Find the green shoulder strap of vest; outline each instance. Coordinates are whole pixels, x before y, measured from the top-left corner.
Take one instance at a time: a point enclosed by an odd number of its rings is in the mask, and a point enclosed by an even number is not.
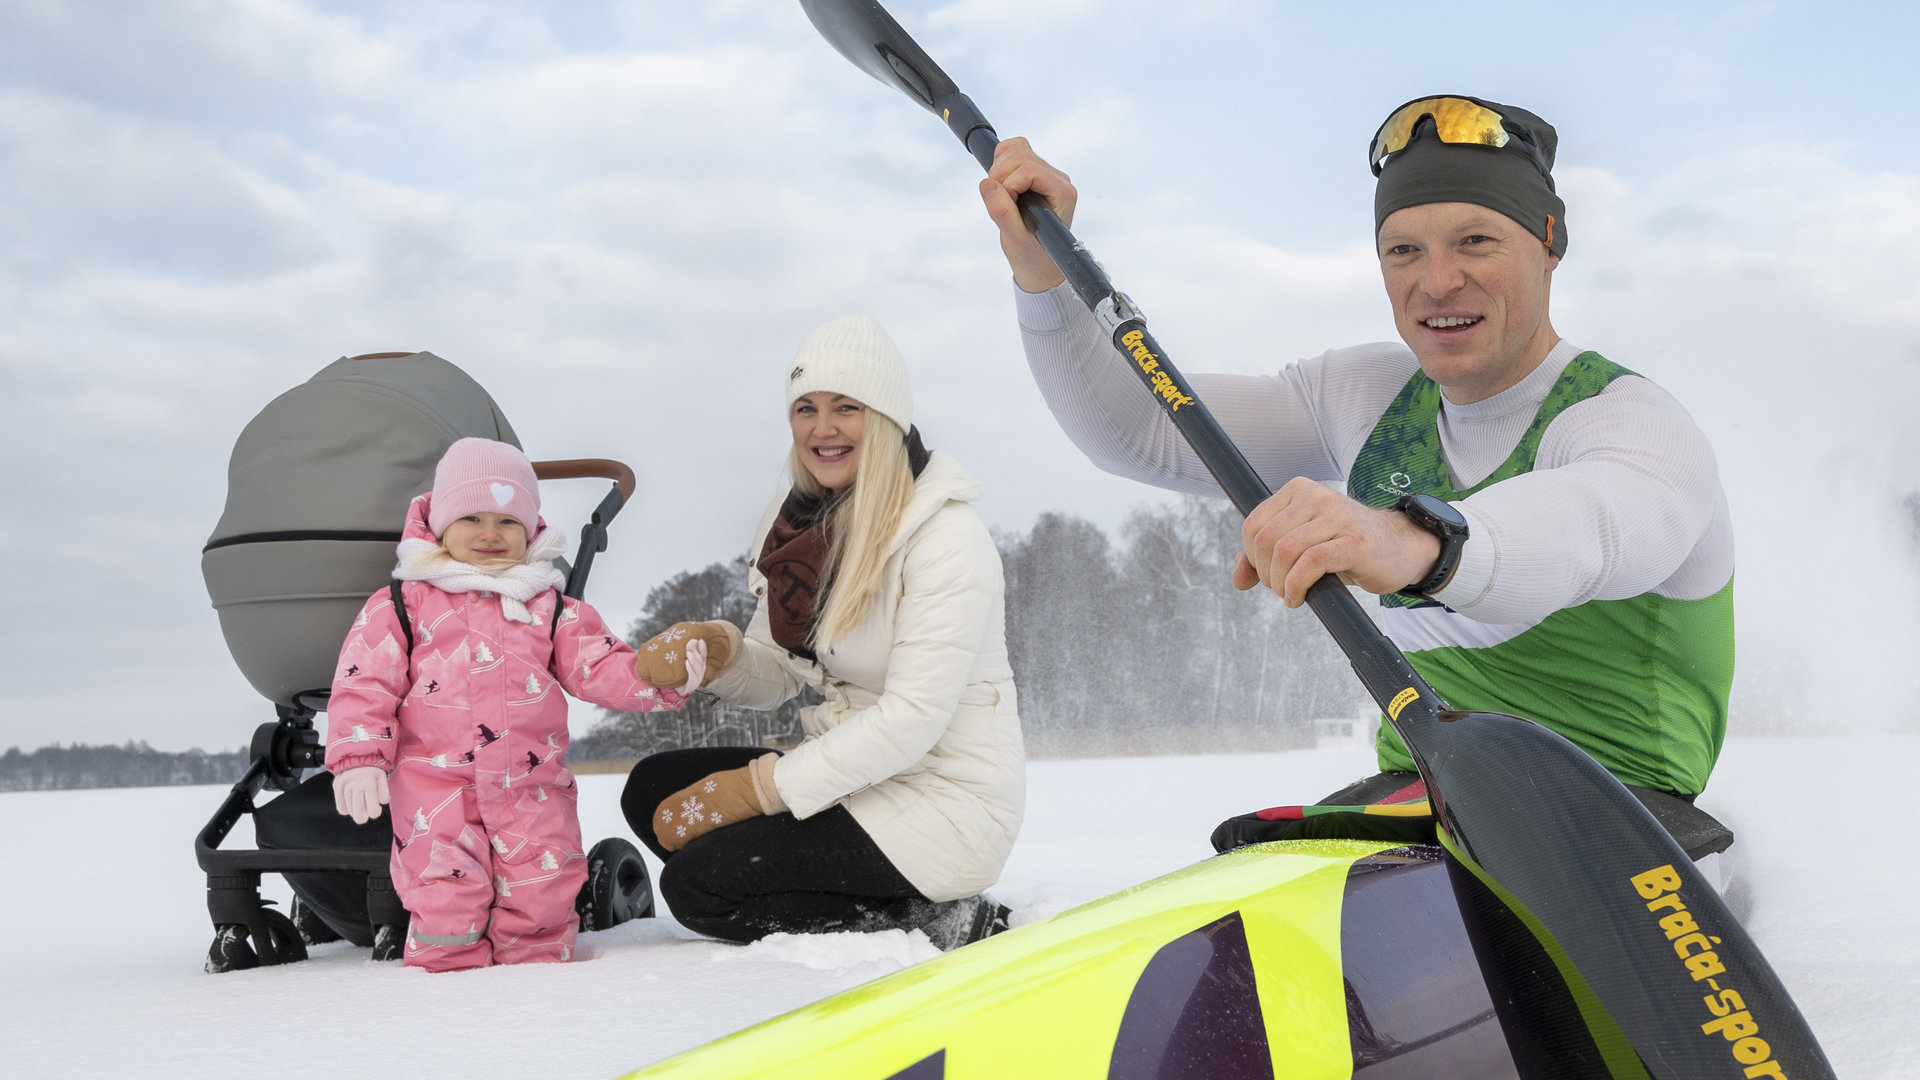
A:
[[[1571,359],[1543,400],[1531,422],[1502,466],[1466,490],[1455,489],[1447,470],[1437,424],[1442,401],[1439,386],[1423,372],[1415,372],[1377,422],[1348,474],[1348,492],[1351,497],[1376,508],[1389,507],[1404,494],[1420,491],[1452,502],[1465,498],[1493,484],[1531,470],[1545,429],[1566,409],[1597,394],[1617,378],[1635,373],[1589,350]]]

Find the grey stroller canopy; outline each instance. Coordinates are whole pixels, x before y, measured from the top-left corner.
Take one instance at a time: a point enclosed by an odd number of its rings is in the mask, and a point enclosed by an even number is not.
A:
[[[268,404],[242,431],[231,455],[226,507],[203,552],[202,572],[231,655],[254,688],[278,705],[321,707],[344,636],[363,602],[389,580],[406,508],[412,497],[431,489],[435,464],[451,443],[466,436],[520,443],[492,397],[459,367],[429,352],[344,356]]]

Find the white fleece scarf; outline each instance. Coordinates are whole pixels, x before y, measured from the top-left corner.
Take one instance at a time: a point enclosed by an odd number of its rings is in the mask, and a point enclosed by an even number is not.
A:
[[[481,591],[499,594],[504,615],[510,620],[537,626],[540,620],[527,608],[526,603],[543,592],[564,586],[567,578],[551,561],[565,552],[566,537],[560,530],[548,526],[530,546],[523,562],[503,567],[487,567],[459,562],[438,542],[416,538],[403,539],[397,547],[398,563],[392,576],[401,580],[425,582],[449,593]]]

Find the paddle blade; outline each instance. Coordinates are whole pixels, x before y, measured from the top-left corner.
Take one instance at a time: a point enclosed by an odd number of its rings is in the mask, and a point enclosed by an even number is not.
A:
[[[876,0],[799,0],[818,32],[843,56],[876,79],[903,92],[929,110],[939,112],[936,105],[956,92],[957,87]]]
[[[1481,926],[1475,936],[1483,966],[1509,972],[1549,957],[1572,994],[1556,1004],[1512,1003],[1529,1017],[1502,1015],[1506,1027],[1536,1030],[1545,1045],[1578,1045],[1576,1029],[1600,1049],[1615,1076],[1635,1075],[1634,1054],[1655,1078],[1832,1077],[1832,1069],[1783,984],[1712,885],[1639,801],[1587,754],[1544,726],[1503,714],[1447,712],[1420,727],[1416,753],[1434,796],[1444,843],[1472,878],[1516,917]],[[1488,907],[1464,881],[1463,916]]]

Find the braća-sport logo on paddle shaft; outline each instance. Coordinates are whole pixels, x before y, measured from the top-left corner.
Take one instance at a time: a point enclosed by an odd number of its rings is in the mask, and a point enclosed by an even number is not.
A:
[[[1160,357],[1145,346],[1143,330],[1133,329],[1119,339],[1140,368],[1149,378],[1152,391],[1169,404],[1169,411],[1177,411],[1183,405],[1191,404],[1196,400],[1184,392],[1160,366]]]

